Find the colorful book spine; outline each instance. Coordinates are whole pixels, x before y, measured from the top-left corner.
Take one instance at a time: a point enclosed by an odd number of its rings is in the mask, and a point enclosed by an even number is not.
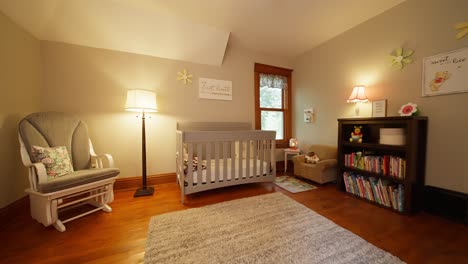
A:
[[[348,183],[347,172],[345,172],[343,176],[343,180],[345,185],[346,192],[350,192],[349,184]]]
[[[404,188],[402,184],[399,184],[398,189],[398,210],[401,212],[405,211],[404,210]]]
[[[392,205],[393,209],[398,210],[399,206],[398,205],[398,190],[397,188],[393,188],[392,193]]]
[[[406,161],[400,157],[387,155],[383,156],[365,155],[361,152],[352,152],[354,153],[344,154],[344,162],[345,166],[359,169],[375,173],[403,179],[406,175]]]
[[[404,186],[401,184],[395,184],[390,181],[386,180],[378,179],[374,177],[367,177],[350,172],[343,172],[343,178],[345,186],[347,192],[351,193],[368,200],[393,209],[404,213]]]
[[[378,193],[376,189],[376,185],[377,179],[373,177],[370,177],[369,180],[371,188],[373,193],[374,201],[380,204],[381,204],[381,201],[379,197]]]

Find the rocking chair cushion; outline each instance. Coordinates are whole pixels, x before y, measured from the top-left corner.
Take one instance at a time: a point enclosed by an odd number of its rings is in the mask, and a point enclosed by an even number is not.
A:
[[[90,169],[75,171],[64,176],[51,179],[44,183],[39,184],[38,189],[39,192],[46,193],[55,192],[61,190],[83,185],[89,183],[98,181],[117,176],[119,173],[119,169],[115,168],[100,168],[98,169]]]
[[[25,117],[19,124],[19,132],[27,150],[31,160],[35,160],[31,152],[33,146],[50,147],[65,146],[67,149],[75,171],[89,169],[91,160],[89,145],[89,138],[86,124],[77,117],[69,114],[56,112],[41,112],[31,114]]]

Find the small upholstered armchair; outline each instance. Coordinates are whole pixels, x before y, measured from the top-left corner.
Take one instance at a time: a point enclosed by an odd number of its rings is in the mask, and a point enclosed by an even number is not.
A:
[[[92,144],[89,138],[86,124],[75,116],[63,113],[53,112],[42,112],[29,115],[19,122],[19,138],[22,161],[29,170],[29,188],[25,190],[29,194],[31,214],[34,219],[46,226],[52,225],[58,230],[62,232],[66,230],[64,224],[77,218],[101,210],[109,213],[111,209],[108,204],[113,201],[113,185],[120,172],[114,165],[112,157],[108,154],[99,156],[95,154]],[[60,219],[60,211],[84,203],[92,205],[91,210],[76,216],[66,219]]]
[[[313,152],[317,154],[320,160],[315,164],[306,163],[305,155],[297,155],[292,158],[294,166],[294,175],[302,177],[308,179],[321,184],[329,182],[336,180],[337,169],[337,148],[332,146],[320,145],[313,145],[309,148],[309,152]]]

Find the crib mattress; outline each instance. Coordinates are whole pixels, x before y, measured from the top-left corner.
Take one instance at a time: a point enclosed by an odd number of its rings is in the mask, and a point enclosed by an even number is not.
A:
[[[261,171],[261,167],[263,164],[263,173],[266,174],[267,172],[267,162],[265,161],[250,159],[249,168],[245,167],[247,166],[247,159],[233,159],[229,158],[227,161],[227,171],[225,176],[224,173],[224,160],[219,160],[219,172],[215,171],[215,161],[211,159],[211,174],[210,181],[213,182],[215,181],[215,177],[217,174],[219,182],[220,181],[235,179],[239,179],[239,177],[247,177],[256,176],[260,175]],[[207,183],[207,169],[203,169],[201,179],[202,183]],[[199,182],[198,171],[193,171],[192,178],[193,176],[193,183],[196,184]],[[257,163],[256,172],[254,172],[254,166],[255,160]],[[232,167],[230,166],[234,163],[234,175],[232,175]],[[239,171],[239,164],[240,160],[242,163],[242,167]],[[206,161],[203,161],[203,164],[206,164]],[[248,175],[246,173],[247,168],[248,170]],[[187,182],[187,180],[184,181]]]

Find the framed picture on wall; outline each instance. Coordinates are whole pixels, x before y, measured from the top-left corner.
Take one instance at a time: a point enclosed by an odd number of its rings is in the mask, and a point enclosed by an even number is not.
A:
[[[204,78],[199,77],[199,98],[202,99],[225,100],[232,100],[232,81]]]
[[[423,59],[423,71],[422,96],[432,96],[468,92],[468,47],[429,57]]]
[[[387,113],[387,100],[385,99],[380,100],[372,101],[372,117],[386,117]]]

